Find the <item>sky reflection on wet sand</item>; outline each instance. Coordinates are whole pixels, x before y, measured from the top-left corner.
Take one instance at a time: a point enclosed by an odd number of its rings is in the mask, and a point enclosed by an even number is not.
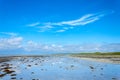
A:
[[[120,80],[120,64],[116,64],[108,63],[97,62],[86,60],[79,59],[75,58],[67,57],[69,56],[65,56],[59,57],[51,56],[49,57],[16,57],[16,58],[9,61],[3,62],[0,63],[0,80]]]

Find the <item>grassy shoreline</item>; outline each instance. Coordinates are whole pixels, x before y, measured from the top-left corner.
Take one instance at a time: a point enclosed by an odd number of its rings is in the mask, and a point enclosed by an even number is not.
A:
[[[84,53],[70,54],[70,55],[74,57],[85,57],[98,58],[120,58],[120,52],[108,52],[104,53],[98,52],[94,52],[96,53]]]
[[[104,62],[117,63],[119,63],[120,65],[120,52],[113,52],[107,53],[109,52],[105,53],[96,52],[94,53],[85,53],[71,54],[70,56],[75,58],[79,58],[82,59],[95,61]]]

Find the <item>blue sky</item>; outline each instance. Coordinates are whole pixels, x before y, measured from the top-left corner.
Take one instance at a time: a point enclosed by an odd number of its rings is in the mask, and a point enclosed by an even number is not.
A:
[[[83,52],[94,51],[92,52],[99,51],[120,51],[120,20],[120,10],[119,12],[120,6],[120,0],[28,0],[0,0],[0,50],[1,54],[22,53],[53,53],[74,52]]]

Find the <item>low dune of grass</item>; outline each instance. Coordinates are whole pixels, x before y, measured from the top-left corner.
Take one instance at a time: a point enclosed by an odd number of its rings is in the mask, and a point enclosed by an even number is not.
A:
[[[96,52],[92,53],[83,53],[71,54],[71,56],[76,57],[85,57],[98,58],[120,58],[120,52],[102,52],[104,53],[100,52]]]

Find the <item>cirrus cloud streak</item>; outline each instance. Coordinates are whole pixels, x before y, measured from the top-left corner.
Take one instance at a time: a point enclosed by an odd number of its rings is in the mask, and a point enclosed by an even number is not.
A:
[[[53,30],[55,32],[64,32],[70,29],[74,29],[73,28],[82,26],[86,25],[90,23],[92,23],[99,20],[103,17],[110,14],[114,13],[115,12],[111,10],[109,11],[105,11],[97,13],[91,14],[87,14],[77,19],[65,21],[55,22],[48,22],[42,23],[38,22],[27,25],[28,26],[32,27],[36,27],[40,29],[39,33],[40,32],[43,32]],[[67,26],[67,29],[64,28]]]

